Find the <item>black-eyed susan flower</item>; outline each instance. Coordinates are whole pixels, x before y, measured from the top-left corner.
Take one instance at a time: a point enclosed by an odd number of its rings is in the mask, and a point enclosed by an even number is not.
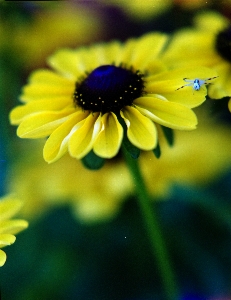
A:
[[[0,199],[0,248],[10,245],[14,243],[16,239],[15,234],[23,230],[28,227],[28,222],[24,220],[18,219],[11,219],[19,210],[21,208],[22,204],[19,200],[9,196],[5,197]],[[3,266],[6,260],[6,255],[4,251],[0,249],[0,266]]]
[[[217,71],[218,76],[219,76],[213,84],[209,86],[208,93],[209,96],[214,99],[219,99],[227,96],[231,96],[231,49],[230,45],[231,41],[231,25],[228,19],[216,12],[211,11],[209,12],[205,12],[197,15],[195,19],[195,28],[189,28],[181,30],[175,34],[171,43],[168,49],[163,56],[163,60],[171,67],[193,66],[205,66],[210,67]],[[229,102],[229,108],[231,111],[231,102]]]
[[[104,158],[112,158],[118,153],[124,136],[127,136],[130,143],[139,149],[148,151],[154,149],[157,144],[157,124],[173,129],[188,130],[196,129],[197,119],[191,108],[198,106],[205,100],[206,90],[202,89],[194,92],[190,87],[175,91],[182,83],[182,77],[196,78],[217,76],[215,72],[203,67],[199,68],[191,67],[172,70],[167,70],[159,59],[167,41],[167,36],[159,33],[151,33],[137,39],[131,39],[124,44],[117,42],[94,45],[88,48],[82,48],[75,50],[64,49],[57,52],[49,58],[48,63],[54,70],[38,70],[31,75],[29,83],[24,89],[20,99],[24,104],[13,109],[10,115],[11,124],[19,125],[17,133],[20,138],[38,138],[49,137],[46,141],[43,152],[45,160],[50,163],[56,161],[68,151],[72,157],[79,159],[84,158],[92,149],[97,156]]]

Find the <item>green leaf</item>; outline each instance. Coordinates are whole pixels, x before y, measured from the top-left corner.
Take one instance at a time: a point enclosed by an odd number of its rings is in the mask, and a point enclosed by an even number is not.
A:
[[[174,133],[172,129],[167,127],[161,126],[162,129],[165,137],[169,145],[169,146],[173,146],[174,142]]]
[[[160,158],[161,154],[161,150],[159,144],[160,143],[158,143],[155,149],[152,150],[154,154],[156,157],[156,158]]]
[[[81,160],[84,166],[89,169],[92,170],[97,170],[104,166],[105,159],[96,155],[93,151],[91,151]]]
[[[127,137],[126,133],[125,132],[123,140],[123,144],[126,150],[130,155],[132,158],[137,159],[139,157],[140,153],[140,149],[139,149],[130,142]]]

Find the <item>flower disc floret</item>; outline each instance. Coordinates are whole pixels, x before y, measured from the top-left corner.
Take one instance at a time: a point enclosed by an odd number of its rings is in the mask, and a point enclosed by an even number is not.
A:
[[[82,82],[76,84],[76,88],[74,94],[74,102],[78,105],[84,110],[89,110],[93,112],[102,112],[103,114],[107,112],[111,112],[118,113],[121,109],[127,105],[131,106],[134,100],[139,97],[143,95],[144,83],[142,79],[143,75],[138,71],[134,71],[131,69],[127,69],[123,67],[119,67],[112,65],[104,65],[98,67],[91,72]]]

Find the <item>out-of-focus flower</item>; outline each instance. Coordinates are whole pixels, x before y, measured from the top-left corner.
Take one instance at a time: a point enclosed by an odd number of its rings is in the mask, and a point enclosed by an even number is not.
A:
[[[173,0],[164,0],[166,1],[158,0],[154,0],[156,1],[150,0],[143,1],[137,0],[130,1],[128,0],[101,0],[99,1],[105,5],[113,5],[119,8],[124,11],[124,13],[128,15],[130,18],[135,19],[138,21],[149,20],[154,17],[160,15],[169,8],[171,7],[172,1]]]
[[[45,58],[58,48],[61,47],[75,47],[78,45],[83,45],[97,40],[103,36],[104,29],[96,10],[90,9],[90,7],[84,6],[76,3],[58,2],[56,1],[51,4],[44,7],[43,5],[35,10],[30,20],[26,22],[20,22],[16,20],[12,27],[12,20],[10,19],[8,23],[6,18],[5,22],[0,22],[0,32],[3,31],[2,39],[6,47],[18,57],[24,65],[24,68],[32,68],[44,65]],[[9,39],[9,31],[11,35]]]
[[[116,215],[126,197],[134,193],[133,184],[125,164],[120,157],[106,162],[104,167],[96,172],[88,170],[78,161],[66,155],[54,164],[47,165],[39,155],[42,146],[42,142],[28,141],[29,145],[24,145],[19,154],[19,161],[12,166],[7,178],[8,190],[24,197],[25,203],[23,212],[25,217],[32,219],[37,217],[54,206],[67,204],[71,206],[75,215],[84,222],[95,222],[109,219]],[[199,113],[200,124],[198,129],[190,133],[178,130],[175,134],[176,141],[174,147],[169,147],[163,140],[162,155],[158,160],[151,152],[143,152],[139,160],[146,184],[154,200],[170,196],[173,184],[200,186],[207,184],[221,174],[229,169],[231,165],[231,140],[226,138],[231,135],[231,130],[225,126],[217,125],[209,120],[207,115]],[[30,154],[25,150],[30,148]]]
[[[21,231],[28,227],[28,222],[24,220],[18,219],[11,219],[19,210],[21,208],[22,204],[19,200],[14,198],[15,197],[8,196],[7,197],[1,198],[0,201],[0,248],[10,245],[14,243],[16,239],[15,234],[16,234]],[[6,259],[6,255],[4,251],[0,249],[0,266],[4,266]]]
[[[204,110],[199,109],[199,124],[198,129],[188,134],[186,132],[180,131],[175,132],[175,142],[173,147],[166,146],[162,146],[162,156],[158,159],[153,158],[150,153],[146,153],[145,158],[141,156],[142,169],[145,175],[146,181],[152,194],[159,197],[162,197],[170,195],[174,184],[192,186],[196,185],[201,187],[209,183],[220,175],[230,170],[231,164],[231,142],[229,138],[231,131],[228,125],[218,125],[214,119],[212,121]],[[163,138],[163,143],[165,142]]]
[[[13,109],[10,115],[11,124],[18,125],[17,135],[22,138],[36,138],[49,137],[45,144],[43,154],[46,161],[50,163],[56,161],[68,151],[72,157],[79,159],[84,158],[92,149],[98,157],[111,158],[117,154],[120,148],[125,131],[131,144],[142,150],[153,150],[157,144],[157,123],[172,129],[187,130],[196,129],[197,119],[191,108],[198,106],[205,100],[207,89],[201,89],[194,94],[191,89],[176,90],[182,83],[182,77],[214,77],[216,73],[206,68],[196,68],[192,67],[168,71],[159,59],[161,52],[167,41],[167,36],[159,33],[151,33],[137,39],[131,39],[124,44],[117,42],[94,45],[88,48],[82,48],[75,50],[61,50],[51,56],[48,62],[56,71],[40,70],[34,72],[30,78],[30,82],[24,89],[21,99],[24,104]]]
[[[151,21],[153,18],[158,17],[165,12],[176,6],[180,7],[182,9],[190,10],[197,9],[211,5],[213,1],[211,0],[206,1],[202,0],[164,0],[166,1],[160,0],[148,0],[144,1],[136,0],[131,1],[129,0],[99,0],[99,2],[107,6],[113,6],[117,7],[125,13],[128,17],[137,21]]]
[[[54,164],[48,165],[42,158],[40,154],[42,146],[42,142],[28,141],[29,145],[22,145],[17,163],[13,164],[7,176],[7,182],[8,190],[23,196],[25,201],[25,204],[22,211],[23,216],[32,219],[36,218],[54,206],[65,205],[67,204],[72,206],[73,210],[78,217],[86,221],[96,221],[110,218],[115,215],[119,208],[121,202],[132,191],[132,183],[126,165],[119,159],[112,160],[107,162],[102,169],[95,171],[89,170],[84,167],[81,162],[66,155]],[[28,146],[31,150],[30,153],[25,153]]]
[[[196,68],[202,66],[212,67],[217,72],[219,76],[213,84],[209,86],[208,94],[211,98],[218,99],[231,95],[231,50],[230,46],[231,38],[231,26],[229,20],[216,12],[206,12],[198,15],[195,19],[196,26],[192,29],[190,28],[181,30],[174,35],[173,39],[164,55],[163,60],[171,67],[193,66]],[[229,108],[231,111],[231,100],[229,103]]]

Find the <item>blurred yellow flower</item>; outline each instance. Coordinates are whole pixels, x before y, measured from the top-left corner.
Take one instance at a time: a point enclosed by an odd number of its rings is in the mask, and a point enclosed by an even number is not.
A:
[[[151,154],[147,152],[145,157],[141,157],[141,164],[147,184],[148,185],[152,195],[156,197],[166,197],[170,195],[174,184],[181,185],[202,187],[209,184],[219,176],[229,171],[231,167],[231,140],[228,138],[231,134],[231,130],[229,125],[219,124],[215,120],[211,120],[206,111],[204,107],[203,110],[199,108],[197,112],[198,113],[199,123],[198,128],[189,134],[182,131],[175,132],[175,142],[173,148],[166,145],[161,147],[162,153],[160,159],[155,159]],[[164,139],[162,139],[163,143],[167,143]]]
[[[109,219],[116,215],[125,199],[130,195],[134,195],[134,186],[128,170],[120,156],[108,161],[102,169],[95,171],[88,170],[78,161],[66,155],[54,164],[49,165],[44,162],[39,154],[43,143],[29,140],[18,153],[19,157],[18,162],[13,165],[7,179],[7,191],[16,193],[25,199],[25,204],[22,212],[26,218],[34,219],[54,206],[61,205],[70,205],[74,214],[81,220],[85,222],[95,222]],[[174,147],[169,147],[162,136],[161,129],[159,133],[162,144],[162,156],[158,159],[150,152],[145,152],[140,156],[139,161],[148,189],[154,200],[170,196],[173,184],[200,186],[207,184],[231,167],[231,140],[227,138],[231,133],[231,129],[223,125],[218,125],[210,120],[207,114],[199,113],[199,128],[189,134],[183,131],[176,131],[175,136],[176,141]],[[29,148],[30,154],[25,150]]]
[[[31,20],[23,23],[16,20],[14,26],[12,26],[12,22],[8,23],[6,18],[5,22],[0,22],[0,32],[3,31],[4,42],[10,51],[15,52],[15,54],[24,64],[24,68],[29,69],[40,66],[44,66],[46,57],[55,51],[58,47],[74,47],[95,41],[102,37],[105,30],[96,10],[91,9],[91,7],[84,6],[77,3],[59,2],[55,1],[46,5],[42,4],[42,6],[36,9],[33,13]]]
[[[11,124],[18,125],[17,135],[22,138],[38,138],[49,137],[45,144],[43,154],[46,161],[50,163],[56,161],[68,151],[72,157],[79,159],[85,157],[92,149],[99,157],[112,158],[117,154],[120,148],[125,131],[130,142],[141,150],[153,150],[157,144],[157,123],[172,129],[189,130],[195,129],[197,124],[197,117],[191,109],[201,104],[205,99],[207,89],[201,89],[194,94],[191,89],[176,90],[182,83],[182,77],[207,77],[216,76],[215,71],[202,67],[196,69],[192,67],[172,70],[168,71],[159,59],[167,40],[167,36],[159,33],[149,33],[137,39],[130,39],[124,44],[117,42],[94,45],[88,48],[82,48],[75,50],[64,49],[57,52],[49,58],[48,62],[55,71],[45,70],[39,70],[33,73],[20,98],[24,104],[13,109],[10,115]]]
[[[139,0],[132,0],[134,1],[126,0],[99,0],[99,2],[107,6],[113,6],[117,7],[125,13],[129,18],[133,19],[138,22],[150,21],[154,18],[159,16],[169,10],[175,7],[179,7],[182,9],[191,9],[191,10],[200,8],[205,7],[211,5],[213,1],[211,0],[203,1],[205,0],[147,0],[143,1]]]
[[[189,28],[181,30],[174,35],[173,39],[163,57],[164,62],[168,64],[171,67],[193,66],[196,68],[202,66],[212,67],[217,72],[219,76],[213,84],[209,86],[208,93],[209,96],[214,99],[219,99],[227,96],[231,96],[231,50],[230,46],[231,40],[231,26],[229,20],[218,13],[213,11],[198,14],[195,20],[195,28]],[[231,112],[231,100],[228,105]]]
[[[124,11],[128,16],[137,20],[138,21],[142,21],[146,19],[150,19],[161,14],[166,10],[171,7],[172,1],[173,0],[164,0],[166,1],[158,0],[148,0],[144,1],[136,0],[131,1],[129,0],[100,0],[100,2],[106,5],[113,5],[118,7]]]
[[[18,200],[11,196],[6,196],[8,197],[1,198],[0,201],[0,248],[10,245],[14,243],[16,239],[15,234],[16,234],[21,231],[28,227],[28,222],[24,220],[18,219],[10,219],[21,209],[22,203]],[[6,259],[6,255],[4,251],[0,249],[0,266],[4,266]]]
[[[65,205],[67,204],[72,206],[74,212],[82,219],[86,221],[95,221],[110,218],[118,211],[121,203],[132,188],[132,183],[130,180],[130,175],[125,164],[120,159],[110,160],[100,170],[94,171],[86,169],[79,160],[73,159],[67,154],[54,164],[47,164],[42,158],[40,154],[42,147],[42,141],[29,141],[19,147],[19,156],[16,163],[12,166],[7,178],[7,186],[8,190],[23,196],[25,201],[22,212],[23,216],[31,219],[35,219],[54,206]],[[25,153],[29,146],[31,150],[30,153]]]

